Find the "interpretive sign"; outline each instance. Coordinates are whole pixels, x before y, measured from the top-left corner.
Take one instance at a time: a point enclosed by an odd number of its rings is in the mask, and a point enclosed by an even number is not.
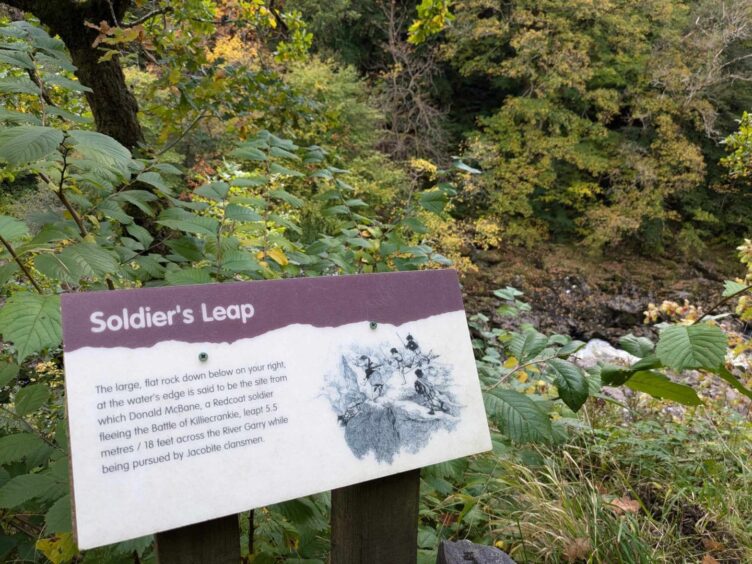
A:
[[[65,294],[62,298],[66,383],[76,530],[79,546],[84,549],[175,528],[488,450],[491,444],[456,272],[441,270]]]

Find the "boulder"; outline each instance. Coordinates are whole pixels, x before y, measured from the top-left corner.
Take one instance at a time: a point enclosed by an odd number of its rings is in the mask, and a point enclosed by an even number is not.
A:
[[[462,540],[457,542],[447,541],[442,541],[439,547],[437,564],[517,564],[507,554],[497,548],[488,546],[475,544],[466,540]]]

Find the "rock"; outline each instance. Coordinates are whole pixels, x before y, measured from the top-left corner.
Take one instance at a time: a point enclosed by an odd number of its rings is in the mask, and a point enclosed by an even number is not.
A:
[[[462,540],[457,542],[447,541],[442,541],[439,547],[437,564],[517,564],[506,553],[494,547],[475,544],[466,540]]]
[[[623,350],[618,349],[607,342],[599,339],[592,339],[581,349],[576,354],[577,363],[584,368],[591,368],[599,363],[607,363],[623,365],[629,365],[639,360],[639,358]]]
[[[491,265],[495,265],[501,263],[504,259],[504,257],[500,251],[491,249],[493,250],[480,250],[475,253],[475,260]]]

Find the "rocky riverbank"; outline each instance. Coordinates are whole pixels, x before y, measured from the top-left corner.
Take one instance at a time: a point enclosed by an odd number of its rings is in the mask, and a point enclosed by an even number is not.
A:
[[[614,343],[625,333],[650,334],[652,329],[643,323],[643,314],[649,303],[660,303],[664,300],[684,301],[707,306],[715,302],[722,291],[724,280],[739,274],[740,270],[733,249],[720,249],[707,253],[702,260],[683,262],[673,257],[649,258],[624,254],[593,257],[580,248],[550,245],[537,247],[534,251],[524,249],[507,249],[474,252],[473,260],[478,270],[462,276],[467,308],[470,313],[482,312],[491,316],[499,302],[493,296],[493,290],[510,285],[524,292],[523,300],[530,304],[532,309],[521,319],[496,321],[518,325],[521,321],[530,323],[543,332],[563,333],[582,340],[601,339]]]

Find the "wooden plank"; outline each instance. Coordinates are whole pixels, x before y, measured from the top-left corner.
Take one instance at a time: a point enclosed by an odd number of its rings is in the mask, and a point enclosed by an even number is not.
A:
[[[332,491],[331,542],[331,564],[415,564],[417,560],[417,540],[420,470],[414,470],[384,478],[362,483]]]
[[[156,541],[157,563],[162,564],[238,564],[240,560],[240,535],[238,515],[229,516],[160,533],[156,535]]]

